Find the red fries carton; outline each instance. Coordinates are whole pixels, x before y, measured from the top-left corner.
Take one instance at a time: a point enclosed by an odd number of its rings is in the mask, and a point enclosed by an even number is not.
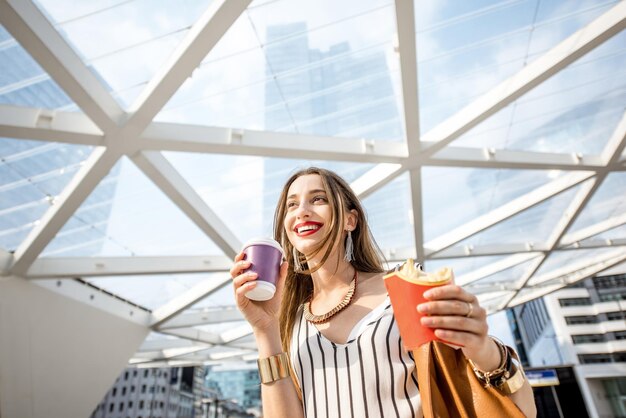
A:
[[[425,291],[435,286],[441,286],[453,282],[453,271],[449,268],[443,268],[435,273],[426,273],[416,268],[413,259],[408,259],[401,269],[384,276],[384,281],[387,289],[404,346],[407,351],[416,349],[421,345],[429,341],[443,341],[435,336],[434,329],[421,325],[420,318],[425,315],[417,311],[417,305],[427,301],[423,295]]]

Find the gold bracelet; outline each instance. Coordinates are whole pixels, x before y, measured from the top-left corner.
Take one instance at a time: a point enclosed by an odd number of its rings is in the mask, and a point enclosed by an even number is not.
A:
[[[500,352],[501,360],[499,366],[494,370],[486,372],[478,368],[474,362],[470,358],[468,361],[472,368],[476,376],[485,386],[485,388],[492,386],[492,382],[496,384],[500,383],[498,380],[507,372],[510,367],[510,355],[505,345],[497,338],[490,336],[490,337],[496,344]]]
[[[490,372],[485,372],[477,368],[475,364],[470,360],[468,360],[476,376],[481,382],[485,384],[485,388],[493,386],[505,395],[510,395],[522,388],[526,380],[524,371],[516,351],[507,346],[495,337],[491,337],[497,344],[501,352],[501,362],[498,368]]]
[[[506,350],[510,351],[511,361],[511,368],[510,372],[506,373],[505,377],[497,387],[501,392],[507,395],[511,395],[521,389],[525,382],[526,381],[524,372],[523,367],[516,352],[508,346]]]
[[[283,352],[282,353],[258,360],[257,361],[261,383],[270,383],[290,376],[288,357],[287,353]]]
[[[512,364],[512,375],[508,378],[503,380],[501,384],[497,386],[498,390],[507,395],[511,395],[521,389],[525,382],[525,376],[524,372],[522,368]]]

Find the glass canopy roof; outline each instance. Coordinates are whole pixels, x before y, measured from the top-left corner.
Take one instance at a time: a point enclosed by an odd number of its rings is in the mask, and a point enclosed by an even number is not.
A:
[[[451,266],[458,282],[474,293],[492,314],[601,272],[626,270],[626,30],[626,1],[488,0],[469,2],[334,1],[264,0],[237,2],[214,0],[157,1],[137,0],[36,0],[8,3],[0,19],[0,254],[10,259],[5,272],[45,285],[54,281],[87,287],[143,313],[130,319],[148,318],[152,331],[130,364],[193,364],[253,358],[255,349],[251,331],[235,308],[228,272],[232,258],[248,238],[271,235],[274,207],[283,182],[297,169],[314,164],[337,171],[363,199],[373,234],[391,267],[409,257],[420,259],[428,270]]]

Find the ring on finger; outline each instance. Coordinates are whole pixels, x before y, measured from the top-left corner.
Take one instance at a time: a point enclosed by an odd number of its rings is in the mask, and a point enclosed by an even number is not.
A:
[[[466,315],[465,316],[466,318],[470,318],[473,312],[473,304],[469,302],[466,302],[468,306],[468,311]]]

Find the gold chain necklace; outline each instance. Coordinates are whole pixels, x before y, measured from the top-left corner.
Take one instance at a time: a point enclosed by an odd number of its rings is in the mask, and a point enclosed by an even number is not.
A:
[[[304,312],[304,316],[306,320],[314,324],[319,324],[327,322],[334,316],[347,307],[352,301],[352,299],[356,291],[357,279],[357,272],[355,268],[354,275],[349,287],[348,291],[344,297],[339,304],[329,311],[325,313],[320,315],[316,315],[311,312],[310,307],[311,300],[305,302],[303,306]]]

